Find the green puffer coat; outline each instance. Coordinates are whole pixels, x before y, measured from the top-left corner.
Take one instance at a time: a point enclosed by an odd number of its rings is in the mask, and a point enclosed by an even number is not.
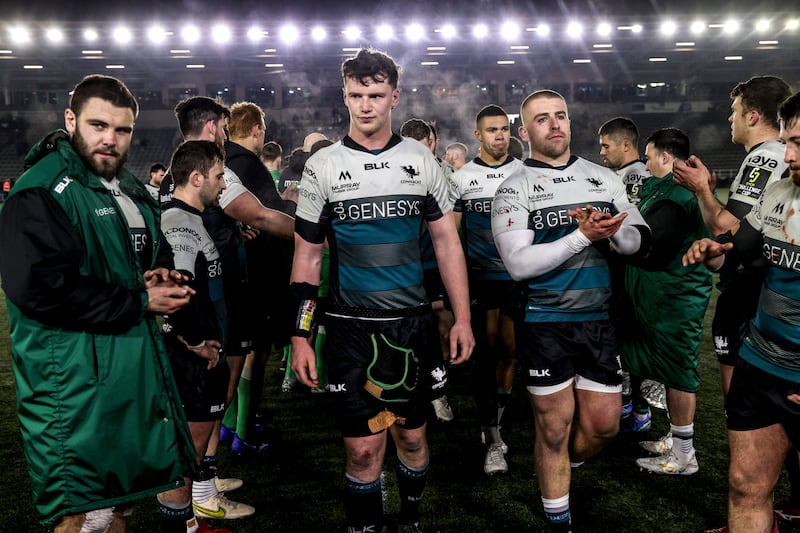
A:
[[[15,185],[0,221],[3,251],[13,250],[18,256],[1,261],[4,288],[7,294],[19,419],[35,505],[44,523],[51,523],[65,515],[121,504],[183,485],[183,475],[194,471],[195,452],[155,316],[145,311],[147,299],[142,272],[154,268],[160,239],[158,207],[138,180],[124,169],[119,173],[122,190],[136,203],[146,222],[150,264],[142,265],[133,247],[127,222],[112,193],[86,168],[63,131],[48,135],[26,157],[27,170]],[[63,275],[53,275],[52,263],[64,264]],[[48,210],[30,208],[38,201],[54,207]],[[65,295],[48,299],[48,292]],[[54,238],[50,235],[66,235],[73,238]],[[16,269],[15,260],[24,265]],[[80,321],[76,314],[87,315]]]
[[[699,386],[697,367],[699,349],[704,323],[704,316],[712,290],[712,276],[702,264],[683,267],[681,258],[694,241],[709,236],[696,200],[691,192],[675,183],[670,174],[662,178],[651,177],[644,181],[638,208],[653,230],[654,240],[652,244],[654,251],[661,245],[655,236],[662,233],[651,221],[648,216],[658,205],[669,201],[675,217],[667,224],[672,228],[683,227],[679,249],[670,257],[666,257],[659,267],[625,266],[625,290],[629,306],[621,327],[622,366],[636,376],[654,379],[672,388],[687,392],[696,392]]]

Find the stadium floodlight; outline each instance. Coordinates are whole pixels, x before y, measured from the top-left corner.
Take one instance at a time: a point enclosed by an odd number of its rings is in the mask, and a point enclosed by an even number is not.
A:
[[[520,29],[519,25],[511,21],[507,21],[502,24],[501,29],[501,34],[504,39],[508,41],[515,39],[520,35]]]
[[[797,20],[799,19],[790,19],[786,21],[785,25],[785,29],[790,30],[796,30],[800,25],[800,21]]]
[[[677,26],[675,22],[671,21],[666,21],[660,25],[660,32],[664,35],[670,36],[674,34],[677,30]]]
[[[252,26],[247,30],[247,37],[249,41],[255,43],[260,41],[264,35],[264,33],[260,27]]]
[[[583,31],[583,27],[579,22],[575,21],[570,21],[566,28],[566,33],[568,37],[573,38],[578,38],[582,35]]]
[[[642,25],[637,23],[632,25],[631,28],[632,33],[638,34],[642,32],[643,31],[643,27]]]
[[[412,42],[416,42],[421,40],[424,36],[425,31],[423,27],[418,23],[412,23],[406,27],[405,33],[407,38]]]
[[[755,29],[760,32],[764,32],[768,30],[769,30],[771,24],[769,20],[765,19],[760,19],[756,22],[755,27]]]
[[[607,22],[602,22],[598,24],[597,30],[596,30],[598,35],[603,36],[609,36],[611,33],[612,29],[611,25]]]
[[[550,32],[550,28],[547,24],[541,23],[536,28],[536,32],[539,36],[544,37],[545,37],[549,36]]]
[[[697,21],[692,22],[690,26],[690,31],[694,34],[699,34],[705,31],[707,26],[705,22],[700,20],[695,20]]]
[[[733,19],[729,19],[724,23],[723,28],[724,33],[729,34],[733,34],[738,32],[740,26],[738,21]]]
[[[387,41],[393,38],[394,34],[394,30],[390,25],[386,24],[380,24],[376,29],[376,36],[378,40],[383,41]]]
[[[28,29],[22,26],[14,26],[9,29],[9,34],[11,39],[13,43],[22,44],[30,42],[30,33]]]
[[[96,41],[98,38],[98,34],[96,30],[89,28],[84,31],[83,34],[84,39],[91,42]]]
[[[215,24],[212,28],[212,38],[215,43],[220,44],[225,44],[231,40],[231,30],[227,25],[223,24]]]
[[[357,27],[352,25],[345,28],[342,33],[348,41],[354,41],[358,39],[361,35],[361,30]]]
[[[58,28],[53,27],[47,29],[45,35],[46,39],[50,42],[56,44],[62,42],[64,38],[63,32]]]
[[[456,33],[456,27],[451,24],[445,24],[440,30],[440,34],[446,39],[451,39],[455,37]]]
[[[473,28],[472,34],[475,38],[482,39],[488,35],[488,27],[484,24],[476,24]]]
[[[126,44],[130,42],[132,38],[132,34],[129,28],[125,26],[116,26],[112,31],[112,36],[115,41],[120,44]]]
[[[147,36],[150,42],[156,44],[163,43],[166,39],[166,32],[163,27],[158,25],[154,25],[149,28],[147,32]]]
[[[280,28],[279,32],[279,36],[282,41],[287,44],[292,44],[298,40],[299,36],[299,31],[296,26],[290,24],[286,24]]]
[[[321,26],[316,26],[312,28],[311,33],[312,40],[316,42],[320,42],[326,39],[327,35],[327,32],[325,28]]]
[[[200,37],[200,33],[198,28],[191,24],[190,24],[183,27],[181,31],[181,35],[184,41],[188,43],[194,43],[198,41]]]

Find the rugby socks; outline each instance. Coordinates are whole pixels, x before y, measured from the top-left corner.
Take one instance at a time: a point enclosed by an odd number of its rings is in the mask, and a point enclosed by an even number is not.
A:
[[[497,395],[497,407],[498,405],[497,422],[498,426],[501,425],[502,417],[506,409],[510,403],[511,395],[511,389],[506,390],[498,388]]]
[[[673,450],[677,459],[682,463],[687,463],[690,459],[690,455],[694,448],[693,444],[694,430],[694,425],[692,424],[681,426],[670,424],[670,429],[673,439]]]
[[[401,524],[414,524],[419,522],[419,509],[423,495],[429,467],[428,465],[420,469],[414,469],[405,464],[398,455],[396,469],[396,474],[401,504],[398,516],[398,522]]]
[[[216,474],[216,457],[213,461],[213,469],[208,465],[212,462],[206,463],[205,459],[200,463],[197,474],[192,483],[192,500],[196,502],[205,502],[218,494],[214,477]]]
[[[160,529],[161,533],[194,533],[197,529],[197,522],[192,507],[191,502],[176,503],[163,501],[157,496],[160,518]]]
[[[569,533],[571,530],[571,516],[569,504],[569,492],[565,496],[553,499],[541,498],[544,510],[547,520],[550,525],[550,530],[559,533]]]
[[[381,485],[380,478],[370,482],[363,482],[346,473],[345,509],[347,533],[377,532],[381,530],[383,519],[383,509]]]
[[[245,363],[240,378],[237,390],[237,394],[238,406],[235,430],[240,439],[247,441],[248,411],[250,405],[252,376],[252,366]]]
[[[238,410],[238,392],[233,397],[232,401],[227,407],[222,421],[222,425],[226,428],[232,429],[236,427],[237,422]]]

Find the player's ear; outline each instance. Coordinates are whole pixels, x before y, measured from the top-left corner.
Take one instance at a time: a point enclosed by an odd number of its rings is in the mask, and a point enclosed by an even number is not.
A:
[[[77,118],[73,110],[69,108],[67,108],[64,113],[65,121],[65,127],[68,133],[71,135],[75,132],[77,125]]]
[[[399,88],[395,88],[392,92],[392,101],[391,108],[394,109],[398,106],[400,97],[400,90]]]
[[[525,126],[520,126],[518,129],[519,136],[522,141],[524,142],[528,142],[529,140],[527,132]]]

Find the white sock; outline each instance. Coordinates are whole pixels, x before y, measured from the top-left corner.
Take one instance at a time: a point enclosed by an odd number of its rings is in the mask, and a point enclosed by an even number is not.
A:
[[[693,443],[694,431],[694,426],[693,423],[685,426],[677,426],[670,423],[670,431],[673,437],[673,450],[677,458],[682,462],[688,462],[691,453],[694,449]]]
[[[201,481],[193,480],[192,487],[192,500],[199,503],[205,502],[217,495],[218,491],[216,487],[215,478],[210,478],[212,479]]]

